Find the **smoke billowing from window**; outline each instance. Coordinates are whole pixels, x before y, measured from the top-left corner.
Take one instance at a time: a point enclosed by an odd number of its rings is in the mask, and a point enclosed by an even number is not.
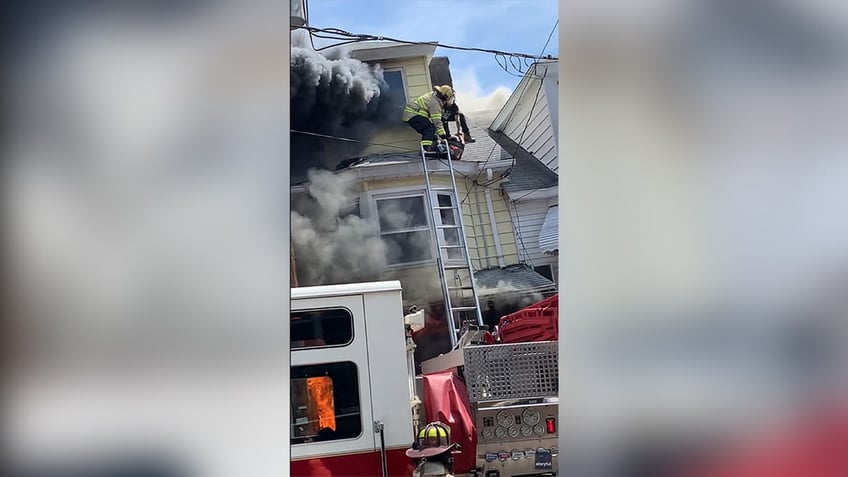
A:
[[[354,213],[346,215],[354,201],[354,185],[349,178],[328,171],[310,170],[309,175],[310,183],[308,187],[309,198],[298,201],[293,207],[299,209],[302,213],[292,210],[291,215],[292,240],[295,252],[299,284],[306,286],[361,282],[378,280],[385,267],[386,262],[383,243],[376,223],[362,218]]]
[[[291,177],[303,177],[310,168],[333,169],[343,160],[356,156],[364,150],[371,135],[382,125],[399,121],[387,94],[388,86],[384,80],[381,69],[348,57],[347,53],[341,50],[325,55],[305,47],[293,47],[291,51],[291,127],[293,131],[291,138]],[[305,134],[296,131],[352,139],[363,142],[347,141]]]

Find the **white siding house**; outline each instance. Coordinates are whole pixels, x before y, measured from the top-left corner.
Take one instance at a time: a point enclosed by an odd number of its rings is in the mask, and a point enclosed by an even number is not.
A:
[[[558,169],[557,104],[558,62],[545,60],[533,65],[517,87],[507,102],[491,123],[489,133],[515,160],[508,182],[503,184],[502,188],[509,202],[513,228],[519,248],[521,261],[557,282],[558,244],[557,225],[555,212],[558,208]]]

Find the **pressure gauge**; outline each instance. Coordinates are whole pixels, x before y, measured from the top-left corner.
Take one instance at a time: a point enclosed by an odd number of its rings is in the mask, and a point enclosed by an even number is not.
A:
[[[490,429],[484,429],[482,433],[483,438],[486,440],[491,440],[494,436],[494,432]]]
[[[499,427],[495,429],[495,434],[497,438],[502,439],[506,437],[507,432],[505,428],[503,427]]]
[[[498,425],[508,428],[514,424],[515,418],[508,410],[503,410],[497,414],[497,421]]]
[[[538,436],[542,436],[544,435],[546,430],[544,425],[540,424],[538,424],[534,426],[534,431]]]
[[[540,422],[541,417],[539,411],[531,408],[524,411],[522,415],[523,423],[530,426],[534,426]]]
[[[512,426],[508,429],[508,433],[511,438],[518,438],[520,434],[520,430],[518,426]]]
[[[533,433],[533,429],[531,426],[527,425],[523,425],[521,428],[521,433],[523,437],[530,437]]]

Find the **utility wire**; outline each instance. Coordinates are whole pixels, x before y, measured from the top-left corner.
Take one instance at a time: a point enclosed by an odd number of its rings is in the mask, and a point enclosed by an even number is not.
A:
[[[501,55],[516,58],[523,58],[538,59],[538,56],[517,52],[506,52],[498,50],[473,47],[467,47],[442,44],[438,42],[426,42],[402,40],[390,37],[379,36],[367,34],[356,34],[335,28],[320,28],[304,26],[302,28],[312,33],[328,33],[338,36],[334,38],[328,36],[327,38],[346,40],[349,39],[360,41],[390,41],[407,44],[416,45],[432,45],[441,48],[465,51],[474,51]],[[550,59],[558,59],[553,57]]]
[[[337,136],[316,133],[312,132],[296,130],[290,130],[291,133],[301,134],[347,142],[351,142],[370,145],[389,147],[401,150],[408,153],[413,153],[414,151],[402,146],[398,146],[393,144],[377,143]]]
[[[356,34],[337,28],[321,28],[306,26],[295,27],[295,29],[305,29],[310,34],[310,41],[314,51],[321,51],[341,46],[364,41],[393,41],[398,43],[414,45],[430,45],[442,48],[463,51],[473,51],[493,54],[499,67],[507,73],[516,77],[522,77],[528,74],[529,68],[528,61],[542,59],[542,55],[536,56],[518,52],[507,52],[499,50],[473,47],[468,47],[442,44],[436,41],[428,42],[402,40],[390,37],[366,34]],[[313,37],[338,41],[340,42],[317,48],[312,40]],[[557,60],[558,58],[549,55],[546,59]],[[519,74],[510,71],[510,64]],[[527,69],[521,67],[522,60]],[[553,31],[547,40],[550,41]],[[501,64],[500,57],[504,58]]]

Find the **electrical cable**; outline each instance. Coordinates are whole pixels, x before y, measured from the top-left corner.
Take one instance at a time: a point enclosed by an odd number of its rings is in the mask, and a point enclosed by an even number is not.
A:
[[[519,52],[507,52],[491,49],[472,47],[467,47],[442,44],[438,42],[426,42],[402,40],[390,37],[372,35],[368,34],[356,34],[335,28],[320,28],[304,26],[299,28],[315,33],[316,32],[336,34],[335,35],[349,37],[346,39],[355,39],[361,41],[371,41],[375,40],[382,41],[390,41],[407,44],[416,45],[432,45],[441,48],[465,51],[472,51],[503,55],[513,57],[523,57],[535,59],[539,57]]]
[[[321,51],[349,44],[365,41],[391,41],[404,44],[417,45],[431,45],[441,48],[463,51],[473,51],[494,54],[499,67],[509,74],[518,77],[522,77],[527,74],[526,70],[520,66],[522,59],[526,64],[528,60],[537,60],[539,57],[519,52],[508,52],[492,49],[451,45],[445,45],[438,42],[427,42],[403,40],[394,38],[367,34],[356,34],[337,28],[321,28],[306,26],[293,27],[305,30],[310,34],[310,42],[314,51]],[[312,37],[333,40],[342,42],[316,48]],[[516,74],[509,70],[510,65],[521,74]],[[504,56],[504,64],[500,63],[499,56]],[[549,42],[552,35],[548,37]],[[552,57],[549,59],[557,59]]]
[[[295,130],[290,130],[291,134],[292,133],[307,135],[331,139],[348,142],[352,142],[370,145],[389,147],[395,148],[406,152],[410,153],[415,152],[405,147],[392,144],[376,143],[360,140],[331,135],[317,133],[305,131]]]

